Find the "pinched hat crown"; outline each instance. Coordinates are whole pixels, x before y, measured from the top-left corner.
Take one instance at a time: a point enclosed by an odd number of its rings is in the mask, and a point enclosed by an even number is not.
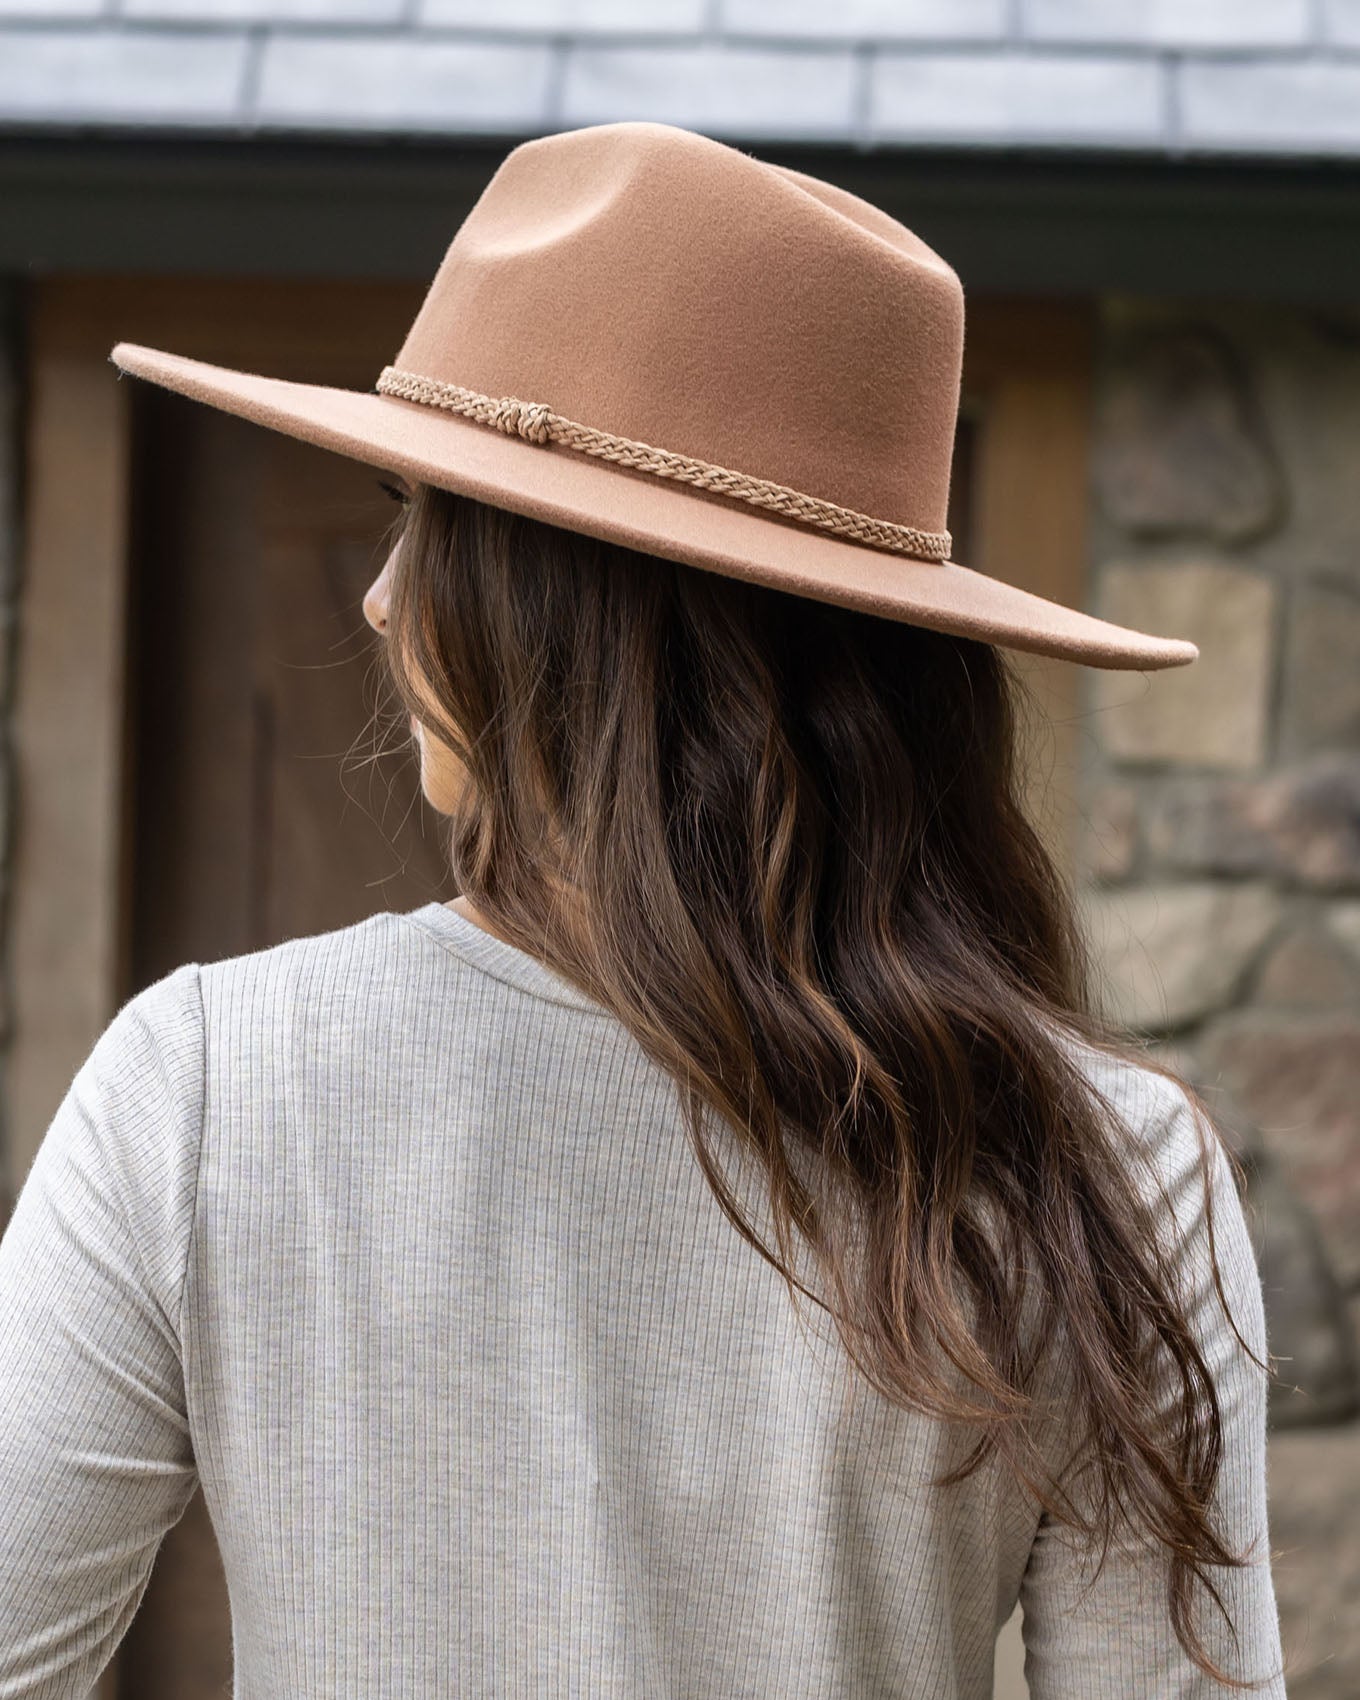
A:
[[[557,439],[593,453],[590,436],[654,448],[664,461],[630,460],[640,470],[681,477],[663,459],[695,462],[731,475],[706,487],[742,498],[741,480],[803,495],[809,506],[756,500],[817,525],[819,505],[881,522],[882,536],[861,528],[862,540],[939,560],[949,553],[945,526],[963,347],[963,290],[953,269],[898,222],[845,191],[682,129],[642,122],[600,126],[526,142],[508,155],[457,232],[393,364],[378,385],[383,392],[458,410],[537,441]],[[576,441],[545,423],[550,416],[578,427]]]

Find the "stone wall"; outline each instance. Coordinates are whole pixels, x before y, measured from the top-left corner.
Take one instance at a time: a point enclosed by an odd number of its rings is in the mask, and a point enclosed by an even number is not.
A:
[[[1270,304],[1109,301],[1103,311],[1092,473],[1094,610],[1127,625],[1195,640],[1202,654],[1190,668],[1149,674],[1089,673],[1083,722],[1086,831],[1082,895],[1112,1014],[1149,1037],[1201,1087],[1249,1169],[1248,1215],[1258,1247],[1277,1382],[1270,1391],[1272,1548],[1297,1554],[1276,1568],[1287,1647],[1294,1657],[1290,1696],[1360,1694],[1360,1648],[1352,1605],[1360,1595],[1360,811],[1360,311],[1304,311]]]

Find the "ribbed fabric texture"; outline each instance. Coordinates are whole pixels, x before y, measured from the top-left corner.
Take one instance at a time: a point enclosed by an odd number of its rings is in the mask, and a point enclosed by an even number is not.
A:
[[[801,1327],[781,1277],[732,1229],[692,1157],[674,1088],[615,1018],[539,962],[437,903],[232,959],[183,966],[127,1002],[94,1046],[48,1130],[0,1246],[0,1697],[82,1696],[111,1656],[140,1602],[158,1544],[201,1480],[230,1583],[237,1700],[441,1696],[981,1698],[990,1695],[996,1633],[1021,1599],[1034,1700],[1223,1695],[1184,1656],[1167,1622],[1162,1558],[1112,1547],[1100,1580],[1082,1595],[1093,1563],[994,1462],[950,1490],[927,1484],[970,1450],[973,1436],[892,1407],[861,1384],[848,1401],[840,1347],[825,1313],[806,1303]],[[1195,1135],[1183,1093],[1123,1064],[1111,1085],[1131,1109],[1190,1289],[1226,1424],[1219,1511],[1229,1543],[1258,1542],[1252,1567],[1215,1575],[1241,1639],[1238,1652],[1209,1604],[1209,1645],[1239,1675],[1278,1674],[1281,1653],[1266,1528],[1265,1378],[1243,1355],[1212,1293]],[[1245,1220],[1220,1157],[1215,1235],[1232,1314],[1258,1356],[1266,1355],[1260,1278]],[[762,1233],[770,1227],[757,1170],[728,1168]],[[1076,1442],[1058,1420],[1050,1436],[1056,1465]]]

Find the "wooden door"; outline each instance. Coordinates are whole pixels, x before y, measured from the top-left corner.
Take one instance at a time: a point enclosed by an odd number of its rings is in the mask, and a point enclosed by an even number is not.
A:
[[[35,529],[27,567],[31,599],[56,631],[86,633],[64,664],[50,653],[28,698],[35,742],[57,702],[126,729],[121,739],[86,740],[101,755],[88,774],[35,761],[16,906],[59,911],[65,878],[45,819],[71,821],[70,797],[45,812],[43,786],[82,787],[84,816],[112,824],[121,850],[100,860],[118,938],[105,1003],[118,1000],[187,959],[210,960],[449,895],[438,821],[422,800],[402,713],[375,725],[382,681],[360,599],[379,566],[393,509],[370,468],[130,379],[117,382],[107,351],[119,338],[298,379],[365,389],[392,355],[419,303],[421,289],[391,285],[95,278],[42,285],[35,315],[35,388],[42,422],[31,452],[44,489],[90,488],[77,406],[119,394],[98,416],[108,491],[78,514]],[[949,521],[957,560],[1068,602],[1083,600],[1089,314],[1079,303],[971,302],[963,406]],[[201,1493],[163,1543],[143,1602],[100,1693],[128,1700],[218,1700],[231,1684],[229,1609],[221,1564]],[[1077,668],[1016,656],[1043,712],[1030,731],[1033,810],[1062,862],[1069,857]],[[73,551],[102,578],[89,591],[120,597],[125,620],[76,620],[63,568]],[[15,1051],[34,1044],[19,960]],[[1015,1692],[1015,1643],[998,1660],[998,1692]],[[57,1057],[34,1096],[64,1090],[65,1063]],[[90,658],[103,657],[104,701],[90,702]],[[75,955],[46,978],[74,980],[87,971]]]
[[[129,671],[136,765],[133,781],[129,984],[140,986],[187,959],[213,960],[451,894],[440,847],[440,820],[422,800],[407,724],[382,670],[381,641],[362,617],[362,596],[381,567],[397,507],[377,487],[375,470],[144,385],[135,414],[135,458],[146,470],[134,509]]]

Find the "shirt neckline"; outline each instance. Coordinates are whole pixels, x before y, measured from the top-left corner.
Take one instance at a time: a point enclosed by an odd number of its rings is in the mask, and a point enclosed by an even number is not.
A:
[[[598,1015],[606,1015],[617,1020],[612,1011],[591,998],[545,962],[485,930],[437,899],[415,910],[402,912],[400,918],[433,936],[449,952],[498,979],[541,998]]]

